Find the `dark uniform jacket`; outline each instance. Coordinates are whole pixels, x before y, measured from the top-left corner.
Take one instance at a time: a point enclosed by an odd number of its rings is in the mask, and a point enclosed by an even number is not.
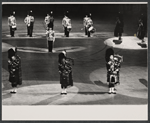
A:
[[[9,58],[8,63],[9,76],[9,80],[12,84],[21,85],[22,83],[22,76],[21,65],[21,61],[20,57],[16,55],[15,58],[15,59],[10,60]]]
[[[71,72],[71,68],[72,69],[70,64],[65,60],[65,62],[63,63],[59,63],[58,68],[59,66],[60,78],[60,84],[63,84],[68,85],[69,81],[69,73]]]

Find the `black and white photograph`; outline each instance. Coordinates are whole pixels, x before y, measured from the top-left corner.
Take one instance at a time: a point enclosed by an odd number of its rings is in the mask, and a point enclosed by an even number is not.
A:
[[[71,112],[67,112],[67,108],[73,112],[81,114],[85,110],[90,108],[93,112],[97,109],[104,109],[95,112],[93,119],[89,117],[87,119],[93,120],[95,115],[96,119],[98,115],[96,112],[107,115],[116,111],[118,106],[127,106],[130,115],[131,114],[129,109],[134,110],[135,115],[132,120],[148,119],[147,112],[143,113],[143,117],[139,114],[141,117],[136,116],[139,107],[144,107],[144,111],[147,111],[148,103],[148,2],[97,2],[93,3],[85,2],[69,2],[6,2],[2,2],[2,30],[1,34],[2,56],[2,66],[1,70],[2,86],[2,117],[4,120],[10,120],[16,112],[19,114],[19,109],[21,113],[21,108],[28,109],[28,113],[33,106],[34,108],[45,107],[42,111],[48,108],[51,112],[55,111],[64,114],[64,111],[71,115]],[[71,116],[72,119],[66,116],[70,120],[75,120],[75,116]],[[10,117],[8,115],[4,116],[7,112],[12,113]],[[78,118],[84,120],[86,120],[85,116]],[[126,112],[123,116],[128,115]],[[101,120],[105,120],[104,116]],[[38,114],[36,119],[39,119]],[[122,113],[123,109],[119,112]],[[40,110],[34,110],[38,112]],[[33,116],[32,118],[36,120]]]

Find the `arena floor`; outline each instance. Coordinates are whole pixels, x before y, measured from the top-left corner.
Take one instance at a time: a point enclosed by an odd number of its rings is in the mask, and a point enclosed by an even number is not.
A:
[[[26,36],[26,27],[23,22],[23,18],[16,17],[17,19],[17,30],[15,33],[15,37],[11,38],[9,34],[9,29],[7,25],[7,17],[3,17],[2,22],[2,104],[5,105],[125,105],[123,104],[132,105],[140,105],[147,104],[148,100],[148,80],[147,57],[147,48],[143,48],[137,44],[141,42],[135,35],[135,25],[132,29],[130,22],[126,22],[123,35],[121,44],[116,44],[112,41],[115,39],[113,35],[113,31],[115,26],[113,20],[107,18],[102,20],[93,19],[96,30],[92,37],[88,38],[84,35],[84,32],[81,18],[72,19],[72,24],[73,28],[70,34],[70,37],[67,38],[63,36],[63,29],[61,25],[61,18],[55,18],[54,28],[56,35],[56,40],[54,44],[54,53],[48,53],[47,47],[47,43],[45,35],[45,30],[42,17],[36,18],[33,35],[31,38]],[[105,53],[106,49],[113,46],[116,54],[122,55],[124,60],[121,66],[120,79],[121,82],[120,85],[116,86],[117,94],[108,94],[108,86],[106,80]],[[8,80],[7,55],[7,50],[14,46],[18,46],[18,53],[21,58],[22,62],[22,72],[23,84],[20,86],[18,86],[18,90],[16,94],[10,94],[11,86]],[[74,58],[75,64],[73,67],[73,74],[74,86],[68,88],[68,95],[60,95],[61,87],[59,82],[58,63],[58,53],[65,49],[66,49],[68,57]],[[145,42],[147,45],[147,38],[145,38]]]

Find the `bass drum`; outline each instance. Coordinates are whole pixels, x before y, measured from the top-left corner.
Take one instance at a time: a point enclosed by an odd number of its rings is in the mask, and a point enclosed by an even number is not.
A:
[[[71,25],[68,25],[67,27],[67,31],[69,31],[70,32],[72,28]]]
[[[90,33],[94,33],[96,30],[92,25],[88,30]]]
[[[16,24],[14,24],[13,23],[12,28],[13,31],[17,30],[17,28]]]

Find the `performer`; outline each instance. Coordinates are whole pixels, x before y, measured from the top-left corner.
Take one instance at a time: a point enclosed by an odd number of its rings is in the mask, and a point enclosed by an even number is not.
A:
[[[86,23],[86,28],[88,37],[89,37],[92,35],[90,34],[95,32],[95,28],[93,26],[93,22],[91,18],[91,12],[88,16]]]
[[[50,16],[48,13],[44,20],[46,27],[47,29],[49,24],[50,22],[50,18],[49,20]]]
[[[109,94],[113,93],[115,94],[116,92],[115,85],[120,84],[119,74],[121,66],[121,62],[123,62],[123,56],[118,55],[114,54],[114,52],[112,48],[108,48],[106,51],[105,57],[106,61],[107,75],[107,82],[109,82]]]
[[[30,34],[30,17],[28,13],[27,16],[24,20],[25,25],[26,23],[27,29],[27,36],[31,35]]]
[[[115,84],[120,84],[120,75],[119,72],[120,74],[121,62],[123,62],[123,56],[121,56],[117,54],[114,55],[114,59],[115,63],[114,66],[116,73],[116,80]]]
[[[22,79],[21,64],[21,59],[17,54],[17,48],[13,49],[15,48],[12,48],[8,50],[8,66],[9,76],[9,80],[11,83],[13,89],[12,90],[10,93],[16,93],[17,91],[17,85],[21,85],[22,83]]]
[[[51,11],[50,14],[48,27],[53,29],[52,30],[54,29],[54,22],[53,11]]]
[[[52,28],[47,28],[46,33],[47,40],[48,44],[48,50],[49,52],[53,52],[53,47],[55,39],[55,31],[52,30]]]
[[[85,31],[85,35],[87,35],[87,26],[86,28],[87,25],[88,15],[86,15],[83,20],[84,29]]]
[[[66,61],[66,57],[65,57],[64,53],[60,53],[59,56],[58,61],[58,65],[60,77],[60,82],[62,90],[61,94],[65,94],[66,96],[67,92],[67,88],[69,79],[70,68],[67,63]]]
[[[54,22],[53,11],[51,11],[49,15],[48,13],[47,16],[46,15],[44,22],[45,20],[46,28],[49,27],[47,28],[52,28],[53,31],[54,27]]]
[[[15,15],[15,10],[10,16],[9,18],[8,16],[8,24],[10,28],[10,33],[11,37],[14,37],[15,32],[17,29],[17,27]]]
[[[116,94],[115,86],[116,78],[116,73],[115,68],[114,64],[115,66],[114,56],[112,55],[111,54],[109,62],[107,63],[109,67],[108,71],[109,77],[109,92],[107,93],[112,94],[110,93]]]
[[[29,13],[28,15],[27,13],[27,16],[24,20],[24,21],[27,26],[27,35],[31,37],[32,37],[33,30],[34,22],[34,18],[32,13],[32,9]]]
[[[65,49],[63,52],[62,50],[62,52],[66,58],[66,62],[68,65],[70,72],[69,73],[69,77],[68,86],[73,86],[73,78],[72,73],[73,75],[72,68],[73,64],[74,66],[74,60],[71,58],[67,57],[67,53]]]
[[[144,42],[144,38],[147,31],[147,20],[145,20],[145,18],[143,14],[142,13],[138,21],[138,26],[137,33],[137,37],[143,41],[141,42]]]
[[[110,56],[113,55],[114,57],[114,50],[112,48],[108,48],[106,51],[105,56],[106,63],[107,75],[107,82],[109,82],[110,78],[109,71],[108,71],[110,67],[108,63],[110,60]]]
[[[117,37],[119,36],[119,40],[121,40],[122,32],[123,34],[123,29],[124,25],[123,18],[122,14],[119,12],[119,14],[116,19],[116,26],[114,32],[114,36]]]
[[[34,18],[32,10],[31,10],[29,14],[30,16],[30,37],[32,37],[33,30],[34,24]]]
[[[64,35],[67,37],[69,37],[69,34],[72,28],[71,24],[71,20],[68,16],[68,10],[64,16],[63,21],[62,19],[62,23],[64,30]]]

